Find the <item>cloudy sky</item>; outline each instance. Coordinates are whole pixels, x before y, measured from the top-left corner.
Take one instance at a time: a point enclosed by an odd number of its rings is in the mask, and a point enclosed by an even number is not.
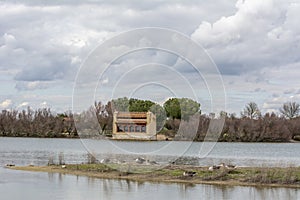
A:
[[[98,45],[123,32],[138,28],[149,27],[160,27],[174,30],[186,35],[203,47],[216,65],[222,77],[227,97],[226,110],[230,113],[234,112],[239,113],[247,102],[253,101],[257,103],[263,112],[277,111],[285,101],[300,101],[300,28],[299,24],[300,12],[300,0],[226,0],[212,1],[196,0],[186,1],[174,0],[170,1],[156,0],[146,1],[132,0],[98,0],[82,1],[61,0],[45,2],[41,0],[16,1],[0,1],[0,109],[21,109],[30,106],[35,108],[40,107],[49,107],[58,112],[70,110],[72,106],[73,88],[80,69],[90,54]],[[146,63],[159,63],[170,66],[174,66],[174,77],[180,67],[179,74],[183,72],[185,80],[193,80],[195,73],[191,70],[186,70],[187,65],[181,63],[181,59],[167,53],[159,51],[144,51],[115,60],[114,66],[139,66]],[[147,89],[152,90],[152,99],[159,102],[173,95],[172,90],[163,89],[162,84],[157,84]],[[113,80],[114,74],[121,71],[112,66],[107,74],[99,78],[101,83],[118,82],[123,86],[131,80]],[[199,82],[199,92],[196,91],[203,104],[210,99]],[[150,76],[163,74],[162,67],[148,67]],[[102,101],[112,97],[99,89],[97,95]],[[136,97],[143,96],[139,89],[145,86],[133,87],[129,94],[135,93]],[[182,83],[178,81],[170,84],[182,91]],[[132,75],[138,76],[141,81],[144,74],[136,69]]]

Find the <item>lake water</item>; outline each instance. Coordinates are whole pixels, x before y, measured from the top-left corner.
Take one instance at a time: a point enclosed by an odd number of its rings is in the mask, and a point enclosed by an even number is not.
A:
[[[53,173],[46,173],[15,171],[0,167],[0,199],[7,200],[29,199],[33,200],[74,199],[106,199],[170,199],[174,200],[179,199],[294,199],[300,199],[300,193],[298,189],[284,188],[272,188],[244,187],[236,186],[232,187],[207,185],[201,184],[197,185],[177,184],[163,184],[144,182],[145,183],[131,181],[98,179]],[[87,150],[103,157],[110,155],[110,157],[116,154],[115,159],[131,160],[136,156],[140,155],[154,159],[162,165],[171,161],[178,155],[195,159],[197,156],[201,155],[201,143],[177,142],[116,142],[96,140],[62,139],[13,138],[0,138],[0,165],[3,166],[8,163],[13,163],[17,165],[26,165],[30,164],[41,165],[46,165],[51,156],[56,162],[59,154],[64,156],[65,163],[79,163],[87,161]],[[300,148],[300,144],[293,143],[218,143],[205,158],[198,158],[194,164],[201,165],[205,165],[224,161],[240,165],[251,166],[300,166],[300,160],[299,156]]]
[[[99,160],[108,157],[112,160],[124,160],[128,162],[132,161],[135,157],[142,156],[151,160],[155,160],[161,164],[167,164],[175,160],[179,157],[186,157],[192,160],[192,164],[204,166],[216,164],[223,162],[227,164],[231,163],[240,166],[300,166],[300,143],[217,143],[214,147],[214,143],[186,142],[171,141],[151,142],[127,142],[103,140],[79,139],[50,139],[28,138],[12,138],[0,137],[0,166],[10,163],[21,165],[35,164],[36,165],[44,165],[48,163],[50,157],[57,161],[59,154],[62,154],[66,163],[81,163],[87,161],[87,155],[88,151],[95,154]],[[202,149],[207,146],[212,148],[208,155],[203,157]]]

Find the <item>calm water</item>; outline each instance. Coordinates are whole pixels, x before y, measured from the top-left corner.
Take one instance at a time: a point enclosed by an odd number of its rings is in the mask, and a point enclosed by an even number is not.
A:
[[[37,173],[14,171],[6,169],[0,169],[1,177],[0,186],[1,200],[21,200],[25,199],[36,200],[97,200],[101,199],[106,200],[142,200],[151,200],[156,199],[160,200],[170,199],[175,200],[186,199],[190,200],[209,199],[260,199],[270,199],[274,200],[279,199],[300,199],[300,191],[295,189],[275,188],[234,187],[222,187],[207,185],[194,185],[172,184],[163,184],[143,183],[128,181],[113,180],[97,179],[67,175],[44,173]]]
[[[48,163],[50,156],[57,160],[59,154],[63,154],[66,163],[79,163],[87,161],[87,155],[88,151],[96,154],[99,160],[108,156],[113,160],[124,160],[129,162],[141,155],[151,160],[155,160],[162,164],[169,163],[180,156],[192,158],[195,162],[193,164],[204,166],[215,164],[222,162],[234,164],[241,166],[300,166],[300,143],[217,143],[207,156],[203,157],[201,152],[206,144],[213,145],[213,144],[206,143],[204,146],[203,143],[191,142],[126,142],[101,140],[60,139],[49,139],[27,138],[0,138],[0,166],[10,163],[21,165],[35,164],[36,165],[44,165]]]
[[[6,169],[0,166],[0,200],[10,200],[29,199],[33,200],[74,199],[106,199],[175,199],[277,199],[300,199],[300,192],[296,189],[280,188],[234,187],[203,185],[170,184],[144,183],[128,181],[97,179],[67,175],[48,173],[38,173],[17,171]],[[23,138],[0,138],[0,165],[3,166],[8,163],[14,163],[18,165],[38,164],[43,165],[47,163],[51,156],[57,162],[58,154],[64,154],[64,160],[68,163],[79,163],[87,161],[87,149],[98,154],[107,153],[110,155],[117,154],[115,159],[132,160],[134,156],[141,155],[155,159],[162,164],[171,160],[178,152],[182,156],[195,157],[201,154],[201,143],[175,142],[116,142],[88,140],[83,141],[75,139],[45,139]],[[242,165],[247,165],[252,166],[259,165],[270,166],[268,165],[300,166],[300,159],[298,155],[300,151],[300,144],[238,143],[218,143],[213,149],[208,156],[197,160],[199,165],[204,165],[224,161]],[[130,151],[131,156],[128,155]]]

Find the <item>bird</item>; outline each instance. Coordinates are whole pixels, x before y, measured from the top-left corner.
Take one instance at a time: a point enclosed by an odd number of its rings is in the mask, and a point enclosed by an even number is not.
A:
[[[184,171],[183,174],[183,176],[190,177],[192,177],[196,175],[197,173],[193,171]]]
[[[106,158],[104,159],[103,159],[99,162],[102,164],[109,163],[110,161],[110,159]]]
[[[127,162],[124,160],[117,160],[117,164],[122,164]]]
[[[155,161],[146,160],[146,163],[149,164],[153,165],[157,165],[158,163]]]
[[[227,167],[225,168],[230,169],[236,169],[238,167],[236,165],[232,165],[230,164],[225,166]]]
[[[221,168],[221,166],[217,165],[212,165],[214,166],[210,166],[208,169],[209,171],[213,171]]]
[[[217,170],[220,169],[225,169],[223,168],[230,169],[235,169],[238,167],[234,165],[227,165],[224,163],[219,163],[221,164],[217,165],[210,166],[208,170],[211,171]]]
[[[224,164],[226,163],[222,163],[219,165],[217,165],[221,167],[220,168],[232,169],[236,169],[237,167],[237,166],[229,164],[229,165]]]
[[[227,168],[227,165],[224,163],[220,163],[218,166],[222,169]]]
[[[139,157],[135,159],[135,162],[139,164],[142,164],[146,161],[145,158],[141,157]]]

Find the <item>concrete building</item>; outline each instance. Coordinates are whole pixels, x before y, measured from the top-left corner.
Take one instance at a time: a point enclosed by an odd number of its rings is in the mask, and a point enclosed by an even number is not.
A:
[[[112,138],[114,139],[125,140],[127,139],[132,140],[155,140],[157,139],[156,132],[156,116],[151,112],[114,112],[113,121],[113,131]]]

